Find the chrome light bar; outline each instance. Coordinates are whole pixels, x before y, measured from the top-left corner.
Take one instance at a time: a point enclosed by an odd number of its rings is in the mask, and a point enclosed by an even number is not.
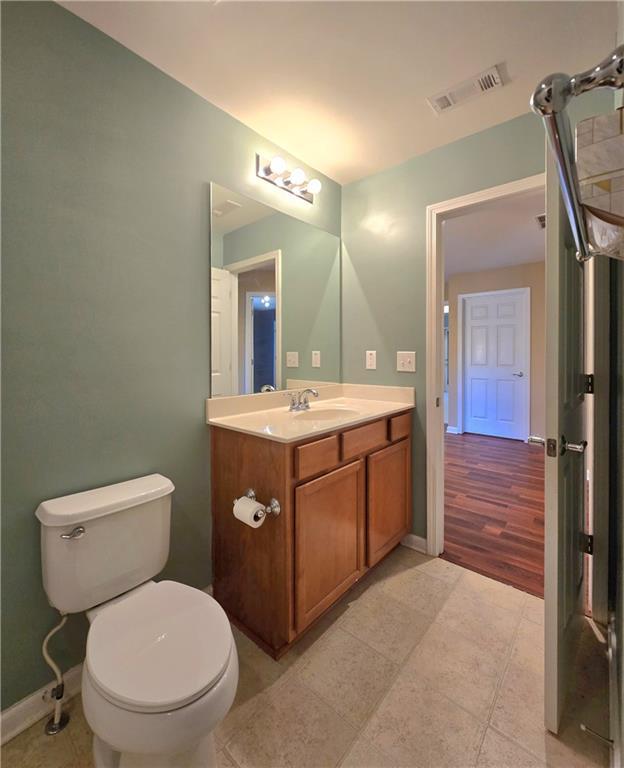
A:
[[[550,146],[556,160],[561,189],[577,250],[578,261],[586,261],[594,255],[601,253],[611,256],[618,256],[616,249],[605,251],[589,237],[586,218],[580,199],[580,192],[574,156],[574,143],[569,118],[565,110],[571,99],[593,89],[606,87],[614,90],[624,88],[624,45],[620,45],[596,67],[573,76],[561,73],[550,74],[538,85],[531,98],[530,103],[533,111],[543,119]],[[617,227],[616,223],[606,226]],[[611,233],[611,241],[615,239]]]

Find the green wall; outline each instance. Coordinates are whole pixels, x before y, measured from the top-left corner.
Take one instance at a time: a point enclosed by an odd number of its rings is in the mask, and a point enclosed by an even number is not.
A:
[[[325,381],[341,381],[340,314],[340,238],[286,215],[278,213],[224,235],[223,260],[224,265],[280,249],[282,254],[282,387],[287,378],[314,379]],[[286,351],[299,351],[299,369],[286,368]],[[311,353],[314,349],[321,351],[321,368],[311,368]]]
[[[530,113],[437,149],[342,188],[343,283],[343,378],[349,382],[415,386],[417,406],[414,418],[414,507],[413,532],[419,536],[426,536],[425,377],[425,313],[426,309],[425,216],[428,205],[543,172],[544,168],[545,134],[540,120]],[[590,114],[612,107],[612,96],[594,94],[585,98],[577,114]],[[396,350],[416,350],[416,374],[396,372]],[[364,370],[364,354],[367,349],[377,349],[377,371]]]
[[[41,659],[40,642],[57,619],[42,590],[38,524],[33,513],[41,500],[157,471],[171,477],[175,485],[171,554],[165,575],[200,587],[211,580],[208,441],[203,402],[209,391],[208,193],[211,180],[339,235],[340,229],[340,187],[326,177],[314,207],[254,178],[255,151],[274,153],[278,148],[55,3],[2,3],[3,329],[2,708],[46,684],[53,676]],[[74,616],[52,649],[65,669],[83,659],[85,619]]]

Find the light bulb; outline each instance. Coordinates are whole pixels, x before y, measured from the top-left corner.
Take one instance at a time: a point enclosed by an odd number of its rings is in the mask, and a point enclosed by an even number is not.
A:
[[[308,182],[307,186],[307,190],[310,194],[315,195],[321,191],[322,185],[319,179],[313,178]]]
[[[305,172],[300,168],[295,168],[291,173],[288,180],[290,184],[294,186],[298,186],[302,185],[305,181]]]
[[[272,174],[281,174],[285,171],[286,167],[286,163],[284,159],[280,156],[276,156],[272,158],[269,167],[269,169]]]
[[[266,302],[270,302],[270,297],[268,296],[264,296],[264,299],[262,299]]]

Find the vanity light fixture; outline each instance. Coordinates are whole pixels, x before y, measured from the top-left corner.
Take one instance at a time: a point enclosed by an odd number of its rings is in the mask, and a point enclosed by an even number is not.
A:
[[[314,196],[320,192],[322,187],[321,181],[315,178],[308,180],[304,171],[300,168],[294,168],[291,172],[287,169],[285,160],[278,155],[270,159],[264,158],[256,154],[256,175],[260,178],[273,184],[310,203],[314,203]]]

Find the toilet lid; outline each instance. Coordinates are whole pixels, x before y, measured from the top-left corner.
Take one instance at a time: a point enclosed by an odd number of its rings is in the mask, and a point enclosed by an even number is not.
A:
[[[92,624],[88,635],[86,657],[87,670],[92,680],[105,696],[122,707],[136,711],[161,712],[179,708],[201,696],[219,680],[227,667],[233,643],[230,624],[221,606],[209,595],[199,590],[170,580],[152,584],[98,614]]]

